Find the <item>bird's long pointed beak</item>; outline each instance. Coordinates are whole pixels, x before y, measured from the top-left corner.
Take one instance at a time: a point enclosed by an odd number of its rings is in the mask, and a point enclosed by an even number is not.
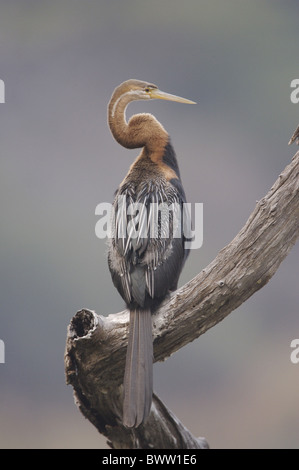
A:
[[[164,92],[158,89],[153,89],[152,91],[151,89],[150,95],[152,99],[160,99],[178,102],[192,104],[196,104],[196,102],[174,95],[167,93]]]

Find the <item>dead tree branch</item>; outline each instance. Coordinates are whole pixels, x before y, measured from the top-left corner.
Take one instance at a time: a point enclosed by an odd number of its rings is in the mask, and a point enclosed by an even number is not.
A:
[[[294,142],[296,141],[297,145],[299,145],[299,125],[294,132],[288,144],[289,145],[290,145]]]
[[[266,284],[274,274],[294,244],[299,234],[299,151],[280,175],[266,196],[257,203],[246,224],[232,241],[220,251],[214,260],[194,278],[173,294],[165,301],[153,317],[154,361],[161,361],[214,326]],[[129,316],[128,310],[105,317],[88,310],[82,310],[73,317],[68,330],[65,360],[66,380],[73,386],[76,403],[82,412],[108,440],[109,445],[114,448],[154,448],[158,449],[185,448],[200,448],[207,447],[206,439],[193,437],[190,433],[155,395],[151,413],[146,422],[135,430],[124,428],[121,424],[121,399]]]

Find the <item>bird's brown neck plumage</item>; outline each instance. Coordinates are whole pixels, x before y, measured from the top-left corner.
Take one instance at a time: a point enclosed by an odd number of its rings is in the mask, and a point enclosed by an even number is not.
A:
[[[158,158],[158,154],[162,152],[166,145],[169,138],[168,134],[155,117],[150,114],[140,114],[134,115],[127,123],[125,113],[127,105],[132,101],[136,99],[132,93],[117,87],[111,99],[108,108],[108,121],[110,129],[117,142],[126,148],[137,148],[146,147],[149,153],[152,154],[153,159]]]

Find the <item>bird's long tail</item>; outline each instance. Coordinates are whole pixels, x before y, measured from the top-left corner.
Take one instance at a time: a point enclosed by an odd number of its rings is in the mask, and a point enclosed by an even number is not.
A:
[[[130,313],[130,324],[124,380],[123,424],[127,427],[138,427],[145,419],[149,414],[151,406],[153,389],[153,350],[151,310],[132,310]]]

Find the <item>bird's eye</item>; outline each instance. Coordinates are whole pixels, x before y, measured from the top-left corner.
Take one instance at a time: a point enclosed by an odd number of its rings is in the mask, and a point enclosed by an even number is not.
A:
[[[150,92],[150,88],[148,87],[146,87],[145,90],[146,93],[149,93]]]

